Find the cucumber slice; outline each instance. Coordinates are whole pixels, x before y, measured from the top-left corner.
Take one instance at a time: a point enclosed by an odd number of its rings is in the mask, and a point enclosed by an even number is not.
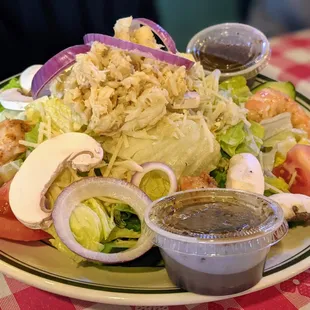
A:
[[[252,93],[255,94],[256,92],[265,88],[270,88],[281,91],[282,92],[286,94],[291,98],[295,100],[296,96],[296,93],[294,85],[290,82],[277,82],[273,81],[271,82],[267,82],[260,85],[256,87],[252,90]]]

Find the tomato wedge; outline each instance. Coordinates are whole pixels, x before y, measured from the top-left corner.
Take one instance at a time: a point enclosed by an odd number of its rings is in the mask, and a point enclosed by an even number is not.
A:
[[[278,177],[282,177],[286,182],[290,184],[291,180],[294,179],[289,189],[291,193],[297,193],[306,195],[310,196],[310,146],[308,145],[296,144],[287,154],[286,159],[284,163],[278,166],[273,169],[273,174]]]
[[[18,241],[34,241],[46,239],[51,238],[51,236],[47,233],[41,230],[34,230],[30,229],[25,226],[15,218],[9,217],[0,217],[0,239],[6,239]]]
[[[34,241],[51,238],[49,234],[41,230],[33,230],[28,228],[18,221],[14,215],[10,207],[9,202],[9,190],[11,182],[6,182],[0,189],[0,239],[6,239],[18,241]]]
[[[0,188],[0,217],[3,216],[9,216],[14,217],[14,216],[9,204],[9,190],[11,182],[11,181],[6,183],[1,187]]]

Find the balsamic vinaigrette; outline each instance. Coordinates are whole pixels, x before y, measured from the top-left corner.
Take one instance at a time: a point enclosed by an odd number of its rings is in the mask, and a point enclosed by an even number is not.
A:
[[[241,45],[237,45],[218,43],[207,45],[200,50],[196,49],[193,50],[193,55],[197,61],[200,61],[204,69],[210,71],[217,69],[224,73],[233,72],[239,70],[244,66],[250,62],[254,60],[254,55],[251,55],[251,50],[250,46]]]

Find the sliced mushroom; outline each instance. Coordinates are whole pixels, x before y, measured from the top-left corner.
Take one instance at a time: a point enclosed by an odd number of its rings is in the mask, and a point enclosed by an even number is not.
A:
[[[20,76],[20,84],[22,89],[25,94],[30,94],[32,81],[35,75],[42,66],[43,65],[32,65],[23,71]]]
[[[230,160],[229,164],[229,168],[227,174],[226,188],[238,189],[252,192],[260,194],[264,194],[264,177],[263,172],[261,166],[259,162],[255,156],[249,153],[241,153],[233,156]]]
[[[85,172],[96,166],[102,161],[103,155],[103,151],[99,143],[88,135],[81,133],[65,133],[42,143],[35,149],[30,154],[15,176],[10,187],[9,200],[12,211],[18,220],[28,227],[34,229],[47,228],[51,223],[51,212],[48,208],[45,195],[48,189],[57,176],[66,166],[70,165],[75,169]]]
[[[6,109],[20,111],[24,111],[26,106],[31,102],[33,101],[32,97],[23,95],[18,88],[12,88],[4,91],[0,93],[0,102],[2,106]]]
[[[308,222],[310,219],[310,197],[305,195],[300,194],[284,193],[276,194],[269,197],[271,199],[275,201],[280,205],[283,210],[286,221]]]

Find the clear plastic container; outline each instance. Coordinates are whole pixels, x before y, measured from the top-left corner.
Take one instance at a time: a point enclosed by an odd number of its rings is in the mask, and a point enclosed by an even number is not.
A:
[[[248,289],[258,283],[262,277],[266,258],[271,246],[280,241],[286,234],[288,230],[288,225],[284,218],[283,211],[277,203],[263,196],[243,191],[224,189],[203,189],[180,192],[153,202],[148,208],[145,215],[146,224],[154,232],[154,243],[159,247],[165,262],[166,269],[171,280],[176,286],[195,293],[207,295],[227,295],[237,293]]]
[[[265,35],[257,29],[248,25],[237,23],[223,23],[206,28],[195,35],[190,41],[187,46],[187,52],[192,53],[196,61],[200,61],[205,70],[206,74],[210,74],[213,70],[218,69],[221,71],[221,81],[237,75],[242,75],[247,79],[248,84],[252,84],[256,76],[268,63],[271,52],[269,42]]]

